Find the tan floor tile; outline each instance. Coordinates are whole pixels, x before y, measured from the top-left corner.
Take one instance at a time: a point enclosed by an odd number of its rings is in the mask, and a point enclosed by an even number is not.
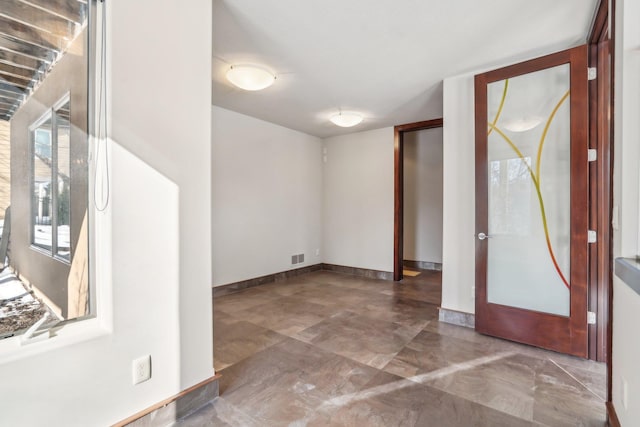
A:
[[[245,321],[240,321],[234,318],[219,318],[214,323],[214,367],[217,372],[244,359],[264,349],[285,339],[285,336],[270,330]]]
[[[437,322],[437,306],[440,302],[440,272],[429,272],[395,283],[323,271],[319,271],[214,299],[214,365],[221,374],[221,397],[177,425],[280,426],[510,426],[603,426],[604,415],[605,365],[479,334],[470,329]]]
[[[321,348],[349,358],[373,367],[382,368],[419,332],[418,328],[378,319],[374,319],[346,311],[339,313],[324,321],[297,334],[298,338]]]
[[[284,297],[234,313],[234,315],[250,322],[278,332],[285,335],[292,336],[322,321],[326,318],[336,313],[339,309],[307,301],[294,295],[289,297]]]

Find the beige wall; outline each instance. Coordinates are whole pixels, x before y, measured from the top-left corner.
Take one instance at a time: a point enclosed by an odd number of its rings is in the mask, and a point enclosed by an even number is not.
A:
[[[70,93],[71,146],[70,150],[71,162],[71,233],[72,259],[78,243],[78,238],[87,207],[87,114],[87,67],[84,52],[85,37],[80,36],[35,92],[15,114],[11,121],[11,174],[14,178],[11,183],[12,227],[11,234],[11,264],[22,277],[35,286],[55,305],[63,317],[67,317],[67,281],[69,273],[69,265],[31,247],[31,144],[29,127],[66,95]]]
[[[218,107],[212,107],[212,202],[215,209],[212,220],[213,234],[213,285],[217,286],[320,263],[322,254],[322,139]],[[304,263],[291,265],[291,255],[304,254]]]
[[[404,163],[403,169],[404,177],[404,223],[403,256],[404,260],[420,261],[441,264],[442,260],[443,184],[443,128],[434,128],[404,133],[403,147]]]
[[[468,313],[475,313],[475,178],[474,137],[474,91],[473,74],[469,74],[444,79],[443,118],[443,263],[442,288],[442,308]]]
[[[394,140],[393,127],[388,127],[375,130],[353,133],[324,139],[324,148],[326,160],[323,164],[323,245],[324,251],[323,262],[332,264],[390,272],[393,271],[394,177],[393,172]]]

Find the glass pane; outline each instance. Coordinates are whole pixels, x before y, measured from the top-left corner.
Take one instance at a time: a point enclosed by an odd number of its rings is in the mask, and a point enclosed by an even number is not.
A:
[[[487,293],[489,302],[531,310],[568,316],[570,307],[570,110],[569,105],[570,73],[569,63],[525,75],[488,84],[488,214],[489,218],[488,235]]]
[[[56,111],[57,151],[57,242],[56,254],[62,258],[70,260],[70,196],[71,192],[70,167],[70,142],[69,101]]]
[[[83,0],[66,0],[44,1],[32,2],[5,1],[0,9],[6,24],[2,30],[10,39],[42,41],[41,46],[29,48],[29,55],[12,55],[9,62],[0,60],[0,72],[8,63],[17,62],[8,68],[20,69],[19,79],[7,80],[0,77],[0,99],[7,98],[7,107],[0,117],[0,232],[9,222],[11,230],[7,272],[16,272],[17,290],[23,287],[25,296],[31,303],[12,311],[10,322],[0,322],[0,338],[21,333],[40,319],[46,311],[51,315],[49,324],[60,319],[73,319],[95,314],[97,294],[90,266],[89,245],[93,208],[88,202],[91,189],[89,183],[89,105],[94,93],[97,68],[93,62],[97,50],[93,16],[98,9],[95,2]],[[12,199],[10,215],[3,221],[9,193]],[[4,5],[10,3],[17,12],[6,13]],[[5,310],[0,300],[0,318]],[[15,306],[15,301],[6,300],[7,304]]]
[[[52,218],[53,210],[51,185],[52,177],[53,158],[52,147],[52,121],[50,116],[46,121],[36,128],[33,133],[34,144],[33,159],[34,176],[33,183],[33,196],[32,213],[34,217],[34,223],[33,244],[44,249],[51,250],[52,246]]]

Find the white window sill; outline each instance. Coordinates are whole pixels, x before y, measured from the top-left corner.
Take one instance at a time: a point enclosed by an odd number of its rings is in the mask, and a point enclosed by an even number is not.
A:
[[[42,341],[25,344],[21,343],[21,335],[0,340],[0,365],[31,356],[47,352],[109,335],[111,331],[101,325],[99,318],[90,318],[52,328],[51,329],[51,337]]]
[[[640,261],[636,259],[626,258],[616,258],[615,263],[615,274],[632,289],[637,293],[640,294]]]

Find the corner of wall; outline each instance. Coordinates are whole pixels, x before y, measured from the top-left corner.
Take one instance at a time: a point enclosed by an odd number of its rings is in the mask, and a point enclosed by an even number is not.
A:
[[[468,313],[475,313],[475,154],[474,107],[474,79],[472,73],[445,79],[443,101],[443,264],[442,291],[442,308]]]

